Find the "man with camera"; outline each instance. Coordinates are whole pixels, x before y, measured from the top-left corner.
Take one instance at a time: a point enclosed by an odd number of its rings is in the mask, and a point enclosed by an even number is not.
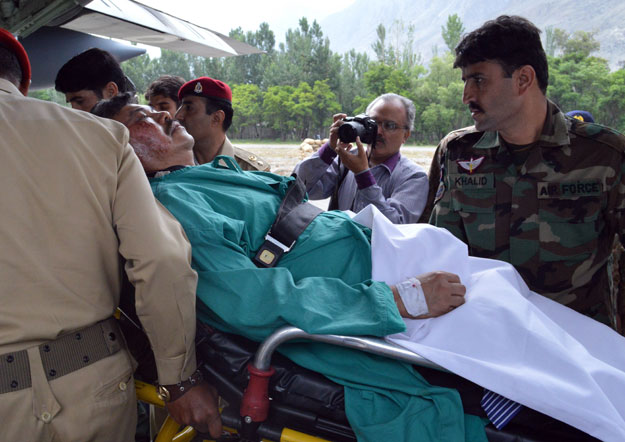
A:
[[[310,157],[299,163],[294,171],[306,184],[307,191],[311,199],[322,199],[331,197],[329,209],[350,210],[357,212],[370,204],[376,206],[388,219],[397,224],[417,223],[425,205],[428,189],[427,176],[424,170],[411,160],[400,155],[400,148],[409,136],[414,123],[415,107],[411,100],[396,94],[388,93],[375,98],[366,108],[366,114],[350,118],[345,114],[335,114],[330,129],[329,141]],[[354,140],[357,148],[352,150]],[[364,148],[363,143],[368,144],[368,149]]]

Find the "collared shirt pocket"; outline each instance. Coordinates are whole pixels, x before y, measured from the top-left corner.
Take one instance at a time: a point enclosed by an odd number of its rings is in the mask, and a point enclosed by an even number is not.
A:
[[[604,229],[604,219],[600,216],[601,210],[601,198],[597,196],[584,196],[576,198],[555,198],[539,199],[539,226],[540,260],[544,262],[580,262],[589,258],[597,249],[599,233]]]
[[[479,254],[480,250],[495,251],[495,214],[496,193],[494,188],[468,189],[456,188],[452,188],[451,193],[451,209],[459,214],[462,221],[469,245],[473,254]]]

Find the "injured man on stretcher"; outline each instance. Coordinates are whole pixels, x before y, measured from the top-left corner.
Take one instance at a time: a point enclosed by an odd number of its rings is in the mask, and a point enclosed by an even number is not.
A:
[[[130,103],[124,95],[100,102],[92,113],[119,121],[129,128],[131,143],[149,178],[154,195],[181,223],[192,246],[193,266],[198,273],[197,318],[223,331],[239,334],[260,341],[280,326],[291,324],[310,333],[378,336],[407,347],[452,372],[524,406],[553,417],[602,440],[625,440],[625,339],[603,325],[528,290],[517,272],[507,263],[467,256],[467,247],[444,230],[427,225],[393,225],[373,207],[364,210],[351,219],[348,214],[334,211],[318,214],[274,267],[257,266],[253,260],[259,250],[265,250],[265,236],[275,221],[280,206],[294,179],[263,172],[243,172],[230,157],[217,157],[213,163],[193,167],[192,138],[168,114]],[[285,347],[283,353],[297,363],[321,373],[344,386],[346,414],[359,440],[428,440],[485,440],[482,418],[464,414],[457,391],[430,385],[409,365],[341,348],[329,348],[321,344],[296,344]],[[277,250],[269,244],[269,255],[258,253],[261,262]]]

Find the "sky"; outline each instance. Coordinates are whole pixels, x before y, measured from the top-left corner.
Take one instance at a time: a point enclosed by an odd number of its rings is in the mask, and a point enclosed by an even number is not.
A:
[[[274,33],[278,43],[284,41],[284,35],[289,28],[297,28],[300,17],[306,17],[312,22],[315,18],[318,22],[326,17],[349,6],[357,0],[309,0],[305,1],[289,0],[232,0],[219,2],[212,0],[135,0],[141,3],[172,15],[226,35],[234,28],[240,27],[245,31],[256,31],[262,22],[267,22]]]

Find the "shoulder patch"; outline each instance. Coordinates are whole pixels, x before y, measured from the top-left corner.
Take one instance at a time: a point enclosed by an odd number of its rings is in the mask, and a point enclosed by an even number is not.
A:
[[[594,123],[579,122],[578,120],[570,119],[570,127],[569,131],[576,136],[588,139],[591,139],[599,143],[605,144],[621,153],[625,153],[625,135],[609,127]]]

